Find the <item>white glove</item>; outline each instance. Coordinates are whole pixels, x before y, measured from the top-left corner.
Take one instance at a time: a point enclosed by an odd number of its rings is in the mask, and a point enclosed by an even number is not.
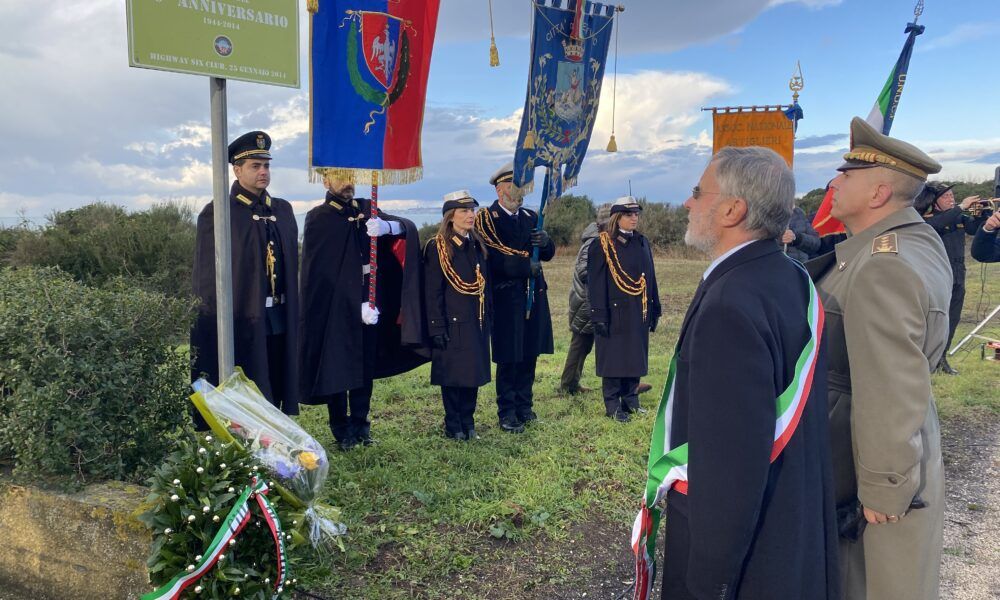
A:
[[[369,237],[376,237],[389,234],[391,232],[390,223],[377,217],[367,219],[366,226]]]
[[[378,307],[372,308],[367,301],[361,304],[361,319],[364,324],[370,325],[374,325],[378,323],[379,313]]]

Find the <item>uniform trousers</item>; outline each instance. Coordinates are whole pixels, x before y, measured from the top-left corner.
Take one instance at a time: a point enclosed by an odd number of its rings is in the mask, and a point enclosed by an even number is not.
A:
[[[603,377],[602,382],[602,391],[606,408],[606,415],[611,417],[620,412],[628,413],[634,412],[640,408],[638,393],[640,377]]]
[[[525,421],[533,415],[533,395],[532,388],[535,376],[537,357],[531,357],[520,362],[514,363],[498,363],[496,371],[496,384],[498,415],[500,421],[515,419],[519,421]]]
[[[952,265],[954,279],[949,309],[949,333],[946,350],[950,350],[954,335],[960,320],[966,293],[965,284],[965,265]]]
[[[594,334],[580,333],[573,331],[571,335],[571,339],[564,368],[561,377],[560,386],[563,390],[574,393],[579,390],[584,364],[594,345]]]
[[[478,387],[465,387],[441,386],[442,399],[445,413],[444,419],[446,433],[452,436],[461,433],[467,433],[475,428],[474,417],[477,401]]]
[[[327,403],[330,427],[333,434],[337,441],[362,440],[370,435],[370,422],[368,418],[373,387],[372,381],[370,379],[361,387],[344,392],[335,393],[327,396]]]

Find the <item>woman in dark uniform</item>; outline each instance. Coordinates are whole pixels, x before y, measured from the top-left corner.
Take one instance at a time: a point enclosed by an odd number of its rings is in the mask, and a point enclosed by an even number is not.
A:
[[[456,440],[478,439],[474,423],[474,415],[479,387],[490,381],[490,346],[491,310],[487,289],[488,268],[485,245],[474,230],[476,200],[465,189],[445,195],[443,218],[437,234],[428,241],[424,249],[426,311],[432,346],[431,384],[440,386],[445,413],[445,435]]]
[[[607,228],[589,248],[588,267],[588,284],[596,346],[597,375],[603,378],[602,388],[607,416],[622,422],[630,421],[630,413],[646,412],[640,407],[637,390],[641,376],[647,375],[649,333],[655,330],[661,311],[651,249],[648,240],[636,230],[641,205],[631,196],[615,200],[611,208],[611,219]]]

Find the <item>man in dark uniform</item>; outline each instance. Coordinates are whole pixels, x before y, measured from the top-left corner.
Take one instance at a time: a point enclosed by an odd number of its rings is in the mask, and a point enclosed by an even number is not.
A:
[[[298,415],[297,323],[298,319],[298,230],[291,205],[283,199],[272,197],[266,189],[270,182],[271,138],[263,131],[252,131],[241,136],[228,146],[228,155],[235,179],[230,192],[230,218],[232,253],[234,355],[235,363],[257,386],[268,400],[287,414]],[[204,377],[215,386],[219,383],[217,348],[215,251],[214,242],[214,209],[210,202],[198,217],[193,275],[194,293],[201,303],[191,335],[191,347],[194,354],[192,378]]]
[[[986,221],[976,234],[971,247],[971,254],[974,259],[985,263],[1000,262],[1000,238],[997,234],[1000,229],[1000,213],[993,213]]]
[[[513,184],[513,163],[507,163],[490,178],[490,184],[495,186],[499,199],[477,214],[476,229],[488,247],[494,310],[493,361],[497,364],[496,381],[498,412],[501,428],[512,433],[522,433],[525,424],[535,420],[532,389],[538,354],[553,354],[553,335],[547,295],[547,285],[539,262],[531,260],[533,248],[538,248],[540,261],[550,261],[555,254],[555,245],[544,230],[537,228],[537,213],[523,207],[523,195]],[[528,280],[535,281],[533,302],[530,314],[527,313]]]
[[[301,399],[304,404],[327,404],[331,430],[341,450],[371,444],[369,413],[374,380],[408,371],[428,360],[419,354],[424,339],[420,298],[420,259],[417,229],[412,222],[381,213],[382,218],[371,218],[370,200],[354,198],[354,184],[347,180],[328,177],[325,181],[328,191],[324,202],[308,212],[304,228],[302,269],[301,370]],[[378,237],[376,309],[369,307],[370,241]]]
[[[939,182],[929,182],[922,193],[914,203],[914,207],[935,230],[940,235],[952,268],[953,280],[949,313],[949,332],[946,348],[950,348],[957,326],[960,320],[966,291],[965,287],[966,271],[964,258],[966,253],[965,237],[974,235],[982,219],[975,218],[963,212],[979,200],[979,196],[968,196],[960,204],[956,204],[951,185],[946,185]],[[958,371],[950,366],[945,352],[937,366],[938,370],[950,375],[957,375]]]

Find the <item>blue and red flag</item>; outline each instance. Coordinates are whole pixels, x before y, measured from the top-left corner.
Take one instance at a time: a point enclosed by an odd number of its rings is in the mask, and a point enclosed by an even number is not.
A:
[[[440,0],[310,0],[310,76],[311,94],[310,117],[310,173],[314,175],[332,174],[348,178],[357,183],[370,183],[375,172],[379,184],[402,184],[419,180],[422,176],[421,136],[426,90]]]

